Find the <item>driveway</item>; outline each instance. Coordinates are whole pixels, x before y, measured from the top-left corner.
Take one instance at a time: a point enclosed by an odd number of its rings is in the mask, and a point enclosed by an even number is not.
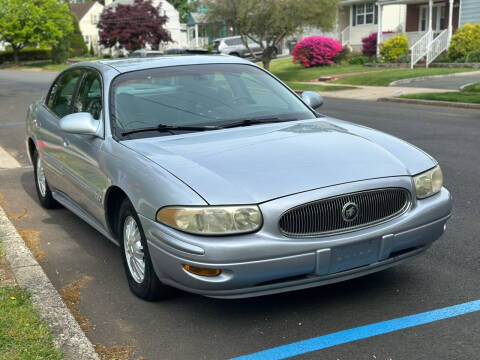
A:
[[[428,88],[435,89],[458,90],[464,85],[472,83],[480,82],[480,72],[472,72],[474,73],[469,73],[452,75],[448,75],[439,77],[435,77],[424,79],[412,80],[411,82],[394,85],[396,87]]]
[[[21,234],[39,251],[40,263],[56,288],[61,289],[79,280],[85,280],[81,284],[78,312],[83,318],[87,335],[94,344],[130,346],[136,360],[141,357],[149,360],[190,359],[226,359],[326,334],[480,299],[480,221],[478,186],[480,171],[478,164],[480,129],[480,117],[477,111],[335,99],[327,99],[322,111],[326,114],[376,128],[398,136],[424,149],[438,159],[444,171],[446,186],[451,190],[454,200],[454,214],[445,235],[422,257],[383,272],[347,282],[292,293],[242,300],[218,300],[184,293],[166,302],[149,303],[139,300],[130,293],[124,276],[119,249],[77,217],[65,209],[43,210],[36,199],[32,172],[24,148],[24,119],[26,106],[34,99],[40,97],[53,75],[0,71],[0,146],[18,161],[20,167],[0,171],[0,202]],[[303,359],[475,359],[480,352],[480,311],[341,345],[299,356]]]

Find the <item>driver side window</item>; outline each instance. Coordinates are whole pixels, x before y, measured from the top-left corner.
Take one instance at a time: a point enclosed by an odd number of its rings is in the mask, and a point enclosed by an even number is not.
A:
[[[78,94],[74,103],[73,110],[74,113],[79,112],[87,112],[91,114],[95,120],[99,120],[103,106],[102,105],[102,88],[100,76],[96,72],[91,70],[87,70],[85,75],[80,86]]]
[[[47,106],[57,115],[61,118],[70,113],[70,107],[73,95],[75,91],[76,85],[82,74],[82,70],[78,69],[74,69],[66,72],[55,82],[50,91],[48,98]]]

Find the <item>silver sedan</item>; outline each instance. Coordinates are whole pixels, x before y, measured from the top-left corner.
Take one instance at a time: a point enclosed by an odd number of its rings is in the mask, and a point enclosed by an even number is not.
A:
[[[443,233],[452,208],[450,193],[444,188],[441,168],[433,158],[417,148],[399,139],[372,129],[324,116],[317,112],[323,101],[317,93],[305,92],[300,97],[267,71],[245,60],[227,56],[174,56],[152,59],[132,59],[77,63],[59,74],[43,98],[30,106],[27,117],[26,145],[35,170],[35,181],[40,202],[46,209],[63,205],[121,247],[126,276],[131,290],[141,298],[150,300],[168,297],[174,288],[213,297],[228,298],[256,296],[311,287],[349,279],[381,270],[423,253]]]

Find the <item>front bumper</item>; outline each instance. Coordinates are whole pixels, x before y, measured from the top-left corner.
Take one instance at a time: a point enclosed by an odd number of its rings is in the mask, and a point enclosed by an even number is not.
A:
[[[276,221],[269,223],[268,219],[279,219],[269,214],[281,213],[295,203],[305,203],[306,198],[315,199],[327,197],[333,192],[340,194],[350,192],[352,186],[378,188],[384,180],[375,180],[353,184],[340,185],[334,189],[323,189],[279,199],[260,205],[265,217],[265,224],[258,233],[224,237],[204,237],[187,235],[141,216],[142,224],[147,237],[151,257],[156,272],[162,282],[189,292],[220,298],[237,298],[271,294],[328,284],[365,275],[382,270],[422,253],[443,234],[452,207],[450,193],[444,187],[438,195],[419,201],[414,200],[409,211],[388,222],[353,232],[323,237],[294,239],[285,237],[278,232],[278,226],[273,226]],[[214,277],[197,276],[183,269],[183,264],[206,268],[222,269],[221,275]],[[411,181],[402,177],[395,185],[411,186]]]

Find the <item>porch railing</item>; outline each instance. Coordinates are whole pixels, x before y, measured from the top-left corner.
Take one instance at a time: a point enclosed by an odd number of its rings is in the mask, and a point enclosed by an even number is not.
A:
[[[427,55],[429,51],[430,45],[433,39],[433,33],[432,31],[428,31],[410,48],[411,54],[411,68],[413,69],[415,64],[416,64],[423,58]]]
[[[449,31],[448,29],[445,29],[432,41],[429,47],[427,54],[426,66],[428,67],[438,56],[446,50],[448,49],[448,45]]]
[[[341,32],[341,42],[342,46],[344,46],[349,43],[350,43],[350,38],[351,28],[352,27],[348,26]]]

